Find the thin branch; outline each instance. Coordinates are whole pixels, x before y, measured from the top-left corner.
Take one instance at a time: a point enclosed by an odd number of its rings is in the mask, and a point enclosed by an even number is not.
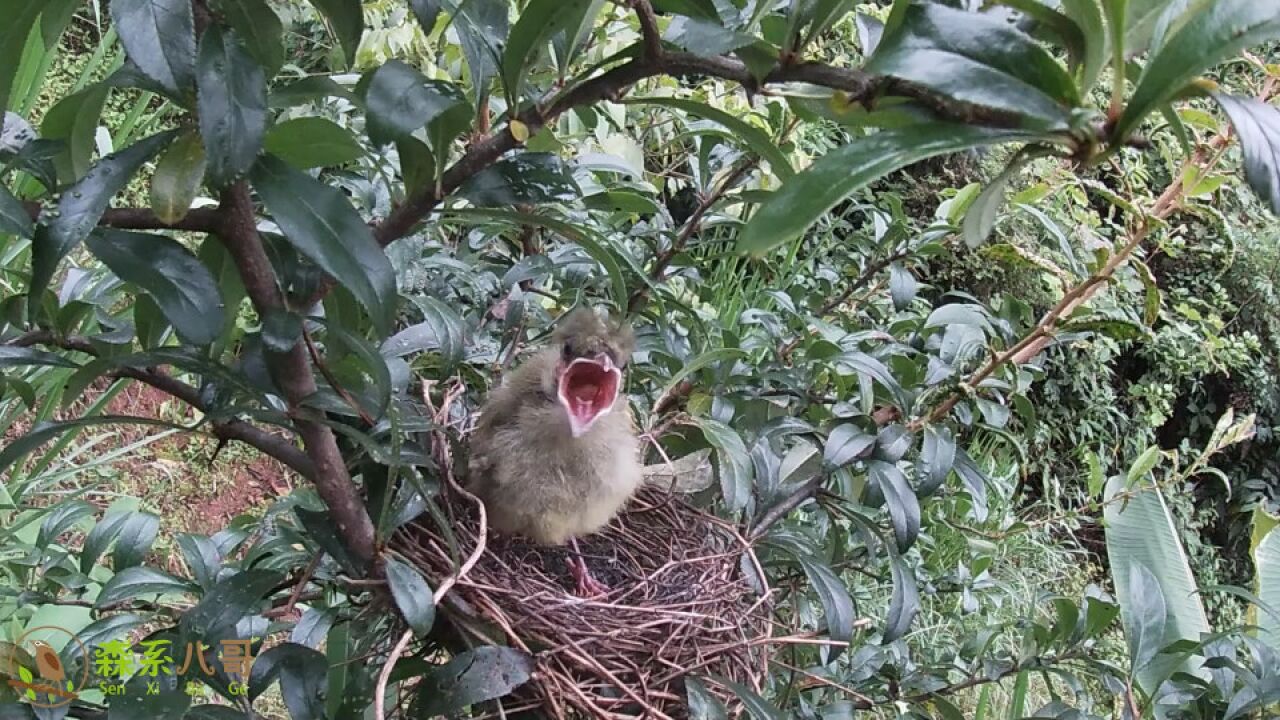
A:
[[[218,226],[219,218],[217,208],[195,208],[188,211],[184,217],[173,223],[162,221],[150,208],[110,208],[104,212],[98,224],[102,226],[120,229],[147,230],[175,230],[210,233],[215,232]],[[41,212],[41,204],[28,201],[23,203],[26,210],[33,221],[38,219]]]
[[[272,374],[288,405],[290,414],[303,441],[304,450],[316,468],[311,479],[330,512],[338,533],[351,553],[363,566],[371,568],[375,555],[375,535],[372,521],[350,476],[332,430],[313,416],[303,403],[318,391],[304,344],[296,342],[287,352],[267,354]],[[222,218],[218,235],[234,260],[247,292],[260,318],[287,307],[256,227],[254,210],[248,188],[244,181],[238,181],[223,192],[220,207]]]
[[[878,274],[893,263],[910,255],[912,251],[904,250],[870,263],[866,268],[840,295],[826,303],[818,312],[818,316],[827,316],[850,299],[852,295],[872,280]]]
[[[763,536],[770,528],[811,497],[824,482],[825,476],[821,472],[800,485],[785,498],[772,506],[754,523],[747,536],[750,541],[754,542]]]
[[[663,56],[661,35],[657,26],[657,17],[649,0],[632,0],[631,4],[637,15],[644,43],[645,53],[645,59],[660,64]]]
[[[313,463],[288,437],[273,434],[242,420],[232,419],[211,421],[212,434],[221,439],[243,442],[280,461],[304,477],[311,478],[315,470]],[[113,375],[141,382],[174,397],[198,411],[207,414],[210,408],[202,401],[198,389],[160,370],[152,368],[144,369],[126,367],[114,371]],[[38,345],[57,347],[97,356],[97,350],[87,338],[76,336],[59,337],[50,331],[38,330],[23,334],[9,343],[10,346],[23,347]]]

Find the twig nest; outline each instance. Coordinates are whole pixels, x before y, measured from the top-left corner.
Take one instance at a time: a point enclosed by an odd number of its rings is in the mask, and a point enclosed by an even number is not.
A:
[[[588,599],[575,596],[567,562],[571,550],[536,546],[521,538],[490,536],[483,556],[446,597],[441,612],[455,633],[472,644],[502,644],[526,650],[536,659],[532,679],[501,702],[506,713],[532,710],[553,718],[687,718],[685,676],[719,675],[759,691],[767,672],[770,613],[767,598],[751,587],[741,565],[758,566],[749,546],[733,526],[691,506],[679,497],[652,487],[644,489],[604,531],[579,540],[582,555],[595,578],[612,588],[606,596]],[[446,503],[453,543],[427,516],[409,525],[394,539],[395,550],[414,561],[434,585],[455,571],[454,557],[464,557],[477,545],[476,509],[460,501]],[[738,709],[737,699],[721,694],[730,709]]]

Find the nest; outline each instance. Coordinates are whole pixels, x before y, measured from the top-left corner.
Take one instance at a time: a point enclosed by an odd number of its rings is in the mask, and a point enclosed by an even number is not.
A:
[[[757,563],[750,547],[732,525],[693,507],[675,495],[648,487],[602,532],[579,540],[582,556],[596,579],[611,587],[607,596],[587,600],[576,595],[567,564],[568,549],[539,547],[519,538],[491,536],[475,563],[451,588],[441,609],[451,632],[470,644],[504,644],[530,652],[536,661],[531,680],[503,699],[492,715],[524,711],[555,718],[687,718],[685,676],[719,676],[759,691],[769,663],[770,607],[741,572],[740,563]],[[413,561],[435,585],[455,575],[459,561],[450,548],[465,558],[480,545],[477,506],[454,494],[444,505],[453,542],[427,517],[405,527],[392,542],[397,552]],[[740,702],[712,681],[705,685],[735,712]]]

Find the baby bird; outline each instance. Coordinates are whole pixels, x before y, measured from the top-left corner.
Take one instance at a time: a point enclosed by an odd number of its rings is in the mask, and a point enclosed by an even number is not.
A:
[[[480,412],[480,418],[470,440],[469,488],[485,503],[491,526],[500,532],[523,535],[540,544],[559,545],[572,541],[576,552],[576,538],[596,531],[610,521],[642,483],[639,447],[625,397],[621,393],[622,375],[635,343],[629,326],[607,322],[590,309],[580,308],[570,312],[553,334],[552,343],[510,373],[503,385],[491,392]],[[592,596],[608,590],[591,576],[579,553],[569,564],[581,595]]]

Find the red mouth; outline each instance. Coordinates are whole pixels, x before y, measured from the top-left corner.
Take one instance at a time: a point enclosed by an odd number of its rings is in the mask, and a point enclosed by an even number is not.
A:
[[[606,354],[590,358],[577,358],[561,370],[558,387],[558,399],[568,414],[573,437],[578,437],[587,431],[598,419],[611,411],[617,399],[620,387],[621,373]]]

